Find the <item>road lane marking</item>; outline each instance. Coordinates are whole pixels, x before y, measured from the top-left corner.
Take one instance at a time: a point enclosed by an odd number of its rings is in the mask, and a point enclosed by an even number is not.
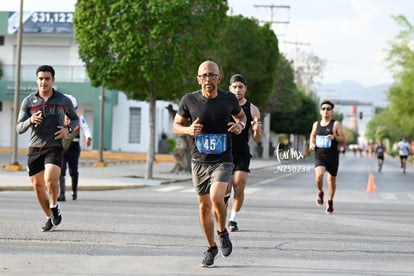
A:
[[[261,190],[263,189],[260,188],[246,188],[245,190],[245,194],[252,194]]]
[[[393,193],[380,193],[380,194],[383,199],[390,200],[396,200],[397,198],[397,196]]]
[[[166,192],[182,189],[186,187],[180,186],[169,186],[171,187],[159,188],[161,189],[156,189],[156,191],[165,192]]]
[[[259,182],[256,183],[256,185],[262,185],[270,183],[278,180],[281,179],[291,176],[293,174],[281,174],[277,176],[277,177],[269,179]]]

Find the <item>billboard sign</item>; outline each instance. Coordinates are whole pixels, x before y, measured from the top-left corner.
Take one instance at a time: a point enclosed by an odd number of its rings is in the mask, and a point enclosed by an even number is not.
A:
[[[23,13],[23,33],[30,33],[53,34],[73,34],[73,16],[74,12],[41,12],[37,11],[33,12],[25,11]],[[8,23],[8,34],[13,34],[17,33],[18,29],[19,12],[9,12]]]

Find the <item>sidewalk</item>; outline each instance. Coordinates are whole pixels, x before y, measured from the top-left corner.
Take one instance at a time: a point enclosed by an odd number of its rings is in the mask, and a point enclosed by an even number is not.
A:
[[[93,160],[84,156],[80,158],[79,173],[79,190],[101,190],[116,189],[137,188],[145,186],[168,184],[181,181],[186,181],[191,180],[191,173],[173,173],[174,163],[173,159],[163,155],[161,159],[159,155],[156,155],[156,160],[164,160],[153,163],[153,175],[152,179],[145,179],[146,165],[146,161],[128,160],[129,155],[123,156],[117,152],[118,160],[107,161],[107,167],[99,167],[93,166]],[[0,191],[11,190],[33,190],[30,180],[26,171],[8,171],[0,168]],[[274,166],[278,163],[274,160],[251,159],[251,169],[255,169],[270,166]],[[0,152],[0,165],[4,165],[10,156],[9,153]],[[66,179],[67,190],[71,190],[71,184],[68,172],[66,172]],[[26,161],[24,160],[24,166]]]

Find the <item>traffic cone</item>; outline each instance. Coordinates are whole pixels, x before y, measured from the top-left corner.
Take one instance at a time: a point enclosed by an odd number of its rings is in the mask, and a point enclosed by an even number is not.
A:
[[[366,188],[366,192],[367,192],[371,193],[375,191],[374,182],[374,178],[373,174],[369,174],[367,187]]]

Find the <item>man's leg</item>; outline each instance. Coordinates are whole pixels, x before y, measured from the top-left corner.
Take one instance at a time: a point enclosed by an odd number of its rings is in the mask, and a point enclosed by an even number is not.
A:
[[[333,200],[336,190],[336,176],[332,176],[332,175],[328,173],[327,181],[328,187],[328,200]]]
[[[231,192],[233,187],[233,178],[232,178],[227,185],[226,192],[225,191],[224,201],[227,208],[228,202],[231,196]]]
[[[210,199],[212,203],[213,212],[217,223],[217,233],[219,237],[220,244],[221,250],[222,255],[225,257],[229,256],[232,252],[233,247],[229,237],[229,234],[225,226],[226,218],[226,206],[223,200],[224,194],[225,194],[228,181],[224,182],[215,182],[211,184],[210,191]],[[230,169],[229,174],[232,173]]]
[[[45,171],[43,170],[38,173],[29,177],[32,183],[34,190],[35,196],[41,208],[47,217],[51,217],[51,212],[49,204],[49,199],[45,189],[44,175]]]
[[[315,167],[315,181],[316,187],[318,191],[323,192],[323,178],[325,171],[325,167],[321,166],[317,166],[319,167]]]
[[[233,173],[233,185],[234,195],[233,197],[231,213],[229,219],[229,228],[230,232],[239,231],[239,229],[237,225],[238,219],[238,214],[244,202],[244,191],[248,176],[248,172],[238,170]]]
[[[406,168],[407,156],[404,156],[402,160],[402,164],[403,172],[404,174],[406,172]]]
[[[226,182],[216,182],[211,185],[210,190],[210,198],[212,205],[214,216],[216,220],[217,224],[217,230],[222,233],[225,229],[226,213],[226,206],[223,200],[223,198],[225,194],[228,183]]]
[[[332,214],[334,211],[333,203],[333,199],[335,194],[336,188],[336,176],[334,176],[329,173],[328,174],[327,180],[328,188],[328,201],[326,207],[326,213],[328,214]]]
[[[212,247],[216,245],[214,237],[214,225],[213,216],[211,211],[212,205],[210,199],[210,195],[208,194],[204,194],[206,195],[199,195],[197,196],[199,207],[199,218],[201,227],[207,241],[208,247]]]
[[[63,155],[61,169],[61,171],[59,179],[59,188],[60,186],[59,200],[65,200],[65,194],[66,186],[65,179],[67,164],[67,156],[66,158],[67,153],[65,152]]]
[[[66,189],[65,185],[66,187],[65,179],[65,175],[60,175],[59,179],[60,193],[59,197],[64,197],[65,195],[65,187]]]
[[[233,186],[234,194],[233,199],[232,208],[235,212],[239,212],[240,211],[244,201],[244,193],[245,187],[248,177],[248,173],[244,171],[235,171],[233,175],[233,182],[234,180]]]
[[[49,198],[50,204],[51,205],[55,206],[57,203],[57,199],[59,192],[59,184],[58,184],[61,171],[60,167],[54,164],[48,163],[50,164],[45,164],[44,178],[45,184],[49,194]]]
[[[316,199],[315,201],[316,205],[323,205],[324,201],[323,181],[323,177],[325,172],[325,167],[323,166],[318,166],[316,167],[315,168],[315,183],[317,190],[317,194]]]
[[[71,177],[72,191],[72,199],[75,200],[77,199],[78,179],[79,175],[78,168],[80,153],[80,147],[69,151],[71,152],[68,156],[69,173]]]

